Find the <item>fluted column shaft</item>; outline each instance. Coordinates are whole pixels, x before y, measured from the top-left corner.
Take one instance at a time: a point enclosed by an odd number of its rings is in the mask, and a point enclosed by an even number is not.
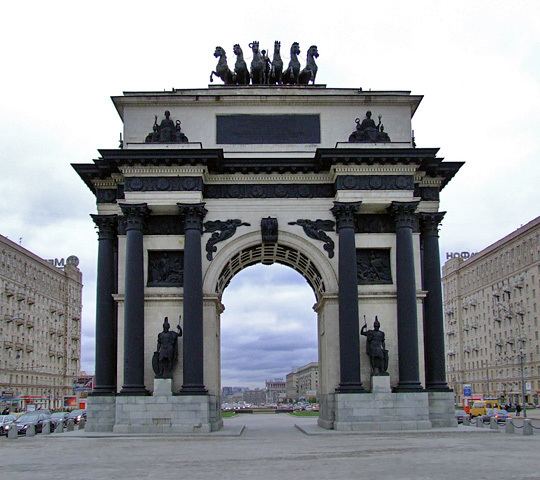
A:
[[[122,204],[121,208],[126,220],[125,288],[124,311],[124,382],[120,393],[126,395],[144,395],[148,393],[144,384],[144,276],[143,253],[143,228],[146,217],[150,214],[146,204]]]
[[[444,326],[439,248],[438,227],[446,212],[438,212],[436,213],[424,213],[420,214],[421,228],[421,234],[423,246],[423,287],[427,292],[424,302],[424,341],[426,388],[432,391],[450,391],[446,379],[444,336]]]
[[[357,269],[354,223],[354,218],[362,202],[347,203],[343,202],[334,202],[334,206],[331,210],[337,221],[337,231],[339,239],[338,270],[339,327],[340,357],[340,383],[337,391],[341,393],[359,393],[365,391],[362,385],[360,367],[360,352],[358,302]]]
[[[203,395],[207,393],[204,383],[204,377],[203,362],[204,358],[203,339],[203,301],[201,247],[202,221],[207,212],[203,203],[197,204],[177,204],[184,221],[185,237],[184,255],[183,314],[183,382],[181,394],[190,395]]]
[[[112,295],[116,292],[116,259],[115,255],[117,215],[90,215],[98,228],[98,250],[97,273],[95,353],[95,380],[92,395],[112,395],[116,393],[117,343],[117,322],[116,305]]]
[[[416,222],[415,211],[419,202],[393,202],[388,210],[394,217],[396,224],[396,273],[397,295],[397,316],[399,371],[399,382],[395,391],[421,391],[422,387],[419,380],[419,370],[417,312],[416,283],[414,261],[413,236],[413,227]]]

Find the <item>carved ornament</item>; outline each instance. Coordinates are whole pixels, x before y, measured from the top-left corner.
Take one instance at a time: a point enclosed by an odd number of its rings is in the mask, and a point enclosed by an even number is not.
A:
[[[399,175],[351,175],[341,176],[342,175],[336,177],[336,188],[339,190],[414,190],[414,183],[413,176]]]
[[[324,242],[323,248],[328,254],[329,258],[333,258],[335,245],[334,242],[325,232],[334,231],[335,222],[331,220],[323,220],[319,219],[315,220],[303,219],[299,219],[294,222],[289,222],[289,225],[298,225],[302,227],[306,235],[310,238]]]
[[[334,186],[330,184],[239,184],[204,185],[204,197],[209,198],[331,198],[335,196]]]
[[[383,249],[372,248],[368,249],[356,249],[357,273],[357,283],[360,285],[392,284],[390,257],[390,249]]]
[[[212,221],[208,221],[204,223],[204,233],[212,233],[206,244],[207,259],[210,261],[213,259],[213,255],[217,250],[216,244],[232,237],[239,226],[250,226],[250,224],[237,219],[229,219],[225,221],[218,220]]]

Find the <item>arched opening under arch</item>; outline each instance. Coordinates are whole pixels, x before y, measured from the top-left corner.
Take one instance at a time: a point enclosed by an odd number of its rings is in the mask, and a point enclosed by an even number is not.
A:
[[[284,387],[280,395],[278,382],[272,382],[270,389],[266,390],[266,380],[282,379],[284,385],[287,374],[300,367],[318,362],[317,315],[311,308],[317,297],[304,278],[290,267],[278,264],[265,265],[260,262],[244,268],[232,277],[221,298],[227,309],[221,314],[221,370],[222,402],[230,406],[241,399],[249,404],[261,406],[286,401],[317,397],[318,383],[318,371],[313,377],[311,386],[305,377],[299,393],[295,384],[293,393]],[[248,392],[240,392],[238,387],[248,388]]]

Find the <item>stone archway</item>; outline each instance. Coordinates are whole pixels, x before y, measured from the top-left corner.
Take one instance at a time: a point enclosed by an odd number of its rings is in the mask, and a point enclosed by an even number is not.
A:
[[[313,308],[317,314],[317,327],[320,401],[321,405],[321,417],[331,417],[333,412],[328,411],[331,406],[326,399],[334,390],[335,384],[339,382],[339,339],[337,279],[330,263],[308,240],[286,232],[280,232],[280,242],[273,244],[262,244],[258,231],[236,238],[220,251],[209,267],[203,280],[204,298],[204,317],[205,345],[204,360],[205,384],[210,393],[219,397],[221,388],[220,316],[224,308],[221,302],[222,294],[233,277],[245,268],[259,263],[266,264],[279,263],[290,267],[302,275],[311,287],[317,300]]]

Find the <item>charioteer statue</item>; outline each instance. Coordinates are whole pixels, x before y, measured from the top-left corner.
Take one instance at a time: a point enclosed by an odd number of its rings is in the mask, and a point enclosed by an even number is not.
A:
[[[367,330],[367,321],[361,328],[360,334],[367,337],[366,351],[370,359],[371,369],[371,376],[388,376],[387,370],[388,368],[388,351],[385,347],[385,334],[380,329],[380,323],[376,315],[373,330]]]
[[[178,357],[178,340],[182,335],[182,330],[179,324],[177,327],[178,332],[170,331],[170,326],[168,321],[168,317],[164,317],[163,331],[158,334],[157,348],[153,355],[152,361],[152,365],[156,378],[161,378],[165,379],[172,378],[172,372]]]

